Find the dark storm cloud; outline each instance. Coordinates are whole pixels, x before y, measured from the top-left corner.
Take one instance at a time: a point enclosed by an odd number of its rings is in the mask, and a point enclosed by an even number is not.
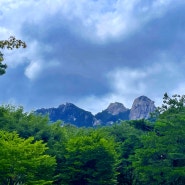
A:
[[[66,62],[71,61],[71,65],[80,63],[85,64],[91,64],[90,60],[97,64],[102,60],[102,67],[105,66],[105,62],[108,66],[107,68],[114,66],[118,66],[122,64],[125,65],[137,65],[137,58],[142,60],[145,56],[151,58],[158,52],[165,51],[169,49],[173,50],[173,47],[179,45],[179,49],[182,51],[185,37],[184,35],[185,25],[185,13],[184,15],[185,7],[183,6],[168,10],[162,17],[158,17],[145,24],[133,33],[126,38],[118,37],[120,38],[104,43],[94,43],[87,39],[83,37],[83,32],[79,35],[80,29],[80,20],[76,19],[68,22],[64,19],[60,18],[61,16],[57,14],[51,17],[47,17],[38,24],[34,24],[28,23],[23,24],[22,29],[25,38],[29,37],[31,41],[33,38],[41,44],[41,49],[45,45],[50,46],[53,50],[49,53],[43,53],[40,51],[42,55],[49,55],[41,57],[53,57],[59,59],[65,59]],[[139,62],[143,63],[146,61],[141,61]],[[179,51],[174,50],[175,53]]]
[[[83,35],[78,35],[78,30],[74,30],[79,28],[78,22],[66,23],[58,15],[46,18],[45,20],[38,25],[27,23],[23,24],[23,32],[25,37],[29,35],[29,39],[35,38],[40,44],[40,49],[45,48],[45,46],[49,46],[51,50],[47,52],[40,50],[40,56],[46,63],[50,60],[55,60],[59,62],[58,66],[46,68],[41,77],[34,83],[33,87],[37,87],[38,94],[43,94],[46,92],[45,96],[55,97],[57,93],[61,96],[82,97],[89,94],[102,95],[108,93],[110,90],[105,74],[116,68],[128,67],[141,68],[150,63],[150,65],[158,60],[158,54],[165,52],[170,56],[179,58],[184,57],[181,52],[183,52],[183,47],[181,47],[184,43],[183,33],[185,24],[184,20],[185,16],[183,13],[185,8],[179,7],[174,9],[167,11],[163,17],[154,19],[138,30],[126,39],[122,39],[121,36],[117,41],[112,40],[107,43],[94,43],[84,38]],[[179,47],[177,52],[175,47]],[[158,61],[162,63],[167,61]],[[40,85],[41,89],[38,88]]]
[[[182,56],[183,46],[185,37],[183,33],[185,29],[185,20],[184,7],[180,7],[167,11],[163,17],[154,19],[146,24],[127,38],[125,39],[121,38],[100,44],[92,42],[83,37],[83,32],[82,35],[77,34],[80,26],[78,20],[66,23],[64,20],[57,15],[46,18],[38,24],[25,23],[22,27],[25,38],[29,36],[29,40],[34,39],[38,41],[40,45],[39,57],[43,58],[45,61],[52,60],[57,60],[60,64],[60,69],[62,73],[75,73],[83,76],[91,76],[92,79],[104,78],[103,72],[107,72],[114,68],[127,66],[128,67],[141,67],[149,62],[155,62],[155,57],[156,59],[161,52],[169,52],[169,55],[175,55],[178,53],[179,57]],[[47,46],[50,47],[50,51],[47,52],[43,49]]]
[[[95,106],[101,101],[107,103],[111,101],[133,100],[136,96],[144,94],[149,95],[151,99],[167,91],[172,91],[179,88],[181,92],[185,78],[183,74],[183,68],[185,64],[184,58],[185,30],[185,5],[180,1],[176,1],[175,5],[172,1],[122,1],[85,1],[81,4],[76,1],[73,3],[61,1],[58,6],[54,3],[48,1],[44,6],[51,8],[48,12],[39,6],[39,0],[37,4],[33,3],[33,7],[31,11],[20,23],[17,27],[18,32],[27,43],[28,47],[26,52],[27,58],[24,63],[14,68],[10,68],[6,76],[0,79],[3,86],[10,84],[9,89],[5,89],[4,99],[11,97],[19,103],[23,104],[30,108],[56,105],[66,101],[77,102],[85,107],[94,102]],[[12,76],[16,79],[14,83],[11,82]],[[27,11],[29,6],[25,5]]]
[[[0,94],[1,98],[1,103],[11,103],[19,105],[23,105],[26,101],[24,100],[29,97],[29,88],[28,83],[29,85],[29,79],[25,77],[24,73],[25,67],[25,65],[20,65],[18,70],[8,68],[6,74],[2,76],[1,75],[0,82],[3,88],[2,89]],[[23,95],[25,96],[22,96]],[[15,98],[16,97],[18,98]]]

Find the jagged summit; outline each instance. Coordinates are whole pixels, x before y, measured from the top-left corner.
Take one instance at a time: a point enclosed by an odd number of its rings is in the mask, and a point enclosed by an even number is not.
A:
[[[98,121],[99,123],[104,125],[107,124],[112,124],[112,123],[117,121],[120,120],[128,120],[129,118],[129,114],[130,110],[125,107],[122,103],[116,102],[115,103],[111,103],[108,107],[108,108],[99,113],[96,114],[95,117]]]
[[[74,104],[72,103],[67,102],[64,104],[62,104],[58,106],[58,109],[61,109],[59,110],[63,112],[68,111],[79,110],[83,110],[84,112],[84,110],[78,107]],[[87,110],[86,112],[88,112]]]
[[[93,126],[96,120],[95,119],[91,112],[86,111],[82,109],[71,103],[65,103],[67,104],[62,104],[57,107],[59,108],[40,109],[36,110],[36,114],[37,113],[45,115],[48,114],[51,121],[55,121],[60,120],[64,121],[64,123],[69,123],[73,124],[77,126]]]
[[[99,125],[104,125],[111,124],[118,121],[123,120],[128,120],[145,119],[149,118],[151,112],[154,112],[156,108],[154,104],[154,101],[150,100],[148,97],[144,96],[140,96],[134,100],[133,104],[131,109],[126,108],[123,104],[118,102],[112,103],[110,103],[108,107],[104,110],[94,115],[90,112],[82,109],[71,103],[67,103],[59,105],[58,108],[52,108],[46,109],[42,108],[35,111],[37,113],[44,114],[42,115],[48,114],[51,121],[54,121],[61,120],[65,123],[70,123],[80,127],[82,126],[86,126],[86,127],[90,126]]]
[[[154,112],[156,108],[154,104],[154,101],[153,101],[147,97],[145,96],[139,96],[141,97],[136,98],[133,103],[132,107],[130,111],[129,119],[132,120],[141,119],[145,119],[149,118],[150,114],[150,113]]]
[[[117,115],[122,112],[124,112],[128,110],[122,103],[116,102],[114,103],[110,103],[110,104],[106,110],[107,110],[107,112],[113,115]]]

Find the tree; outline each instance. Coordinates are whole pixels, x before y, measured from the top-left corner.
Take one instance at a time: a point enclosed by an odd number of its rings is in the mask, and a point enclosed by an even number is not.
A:
[[[16,37],[11,36],[8,40],[4,40],[0,41],[0,49],[4,49],[6,48],[11,50],[15,48],[17,49],[21,47],[26,48],[26,43],[22,41],[15,38]],[[0,75],[1,75],[5,74],[7,66],[6,64],[2,64],[2,63],[4,60],[3,54],[0,50]]]
[[[43,144],[42,141],[38,141],[34,142],[33,136],[27,139],[20,138],[16,132],[12,132],[12,133],[4,131],[0,131],[0,179],[1,185],[18,185],[22,184],[37,185],[44,185],[48,184],[48,185],[52,183],[52,175],[55,169],[56,161],[55,163],[55,158],[45,154],[45,152],[47,149],[46,144]]]
[[[100,133],[94,131],[86,135],[76,136],[70,139],[66,144],[65,160],[65,164],[62,166],[63,170],[62,176],[62,180],[61,185],[86,185],[90,184],[97,185],[112,185],[117,184],[117,174],[116,169],[118,162],[118,155],[115,149],[115,143],[112,138],[108,140],[102,137]]]
[[[154,126],[154,131],[145,134],[142,138],[143,147],[136,150],[136,154],[132,158],[133,162],[133,166],[135,170],[135,184],[140,184],[145,185],[149,184],[154,185],[183,185],[185,181],[185,127],[185,117],[184,96],[175,95],[170,98],[166,93],[164,96],[164,104],[162,105],[161,112]]]
[[[5,106],[0,106],[0,129],[5,130],[10,132],[15,131],[23,138],[27,138],[31,136],[34,136],[35,140],[42,140],[45,142],[47,142],[50,136],[49,135],[49,118],[46,116],[42,116],[34,114],[33,112],[29,113],[24,112],[24,111],[23,107],[16,107],[9,105],[3,105]]]
[[[137,122],[135,122],[139,124],[137,125],[138,129],[134,128],[136,127],[136,124],[133,124],[133,121],[128,121],[124,122],[124,121],[119,124],[115,124],[110,127],[106,127],[102,128],[103,130],[107,129],[109,133],[109,137],[112,136],[114,137],[117,145],[117,151],[119,152],[120,156],[120,161],[119,166],[117,169],[118,173],[119,171],[118,178],[118,185],[132,185],[133,183],[133,172],[132,161],[130,161],[129,157],[132,155],[134,155],[136,149],[142,147],[140,140],[141,135],[145,132],[142,131],[145,130],[143,126],[143,125],[147,126],[146,125],[141,123],[145,120],[141,120]],[[141,126],[138,125],[142,124],[141,125]]]

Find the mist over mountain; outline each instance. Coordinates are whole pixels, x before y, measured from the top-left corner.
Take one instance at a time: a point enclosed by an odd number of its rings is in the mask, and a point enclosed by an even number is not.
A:
[[[112,103],[104,110],[94,115],[90,112],[82,109],[71,103],[62,104],[57,108],[42,108],[35,111],[38,114],[44,115],[48,115],[50,119],[51,122],[54,122],[58,120],[62,120],[63,122],[67,124],[68,123],[73,124],[79,127],[85,126],[86,127],[94,126],[99,125],[108,125],[118,121],[125,120],[127,120],[148,119],[150,115],[150,113],[154,112],[156,108],[154,102],[152,100],[145,96],[141,96],[137,98],[136,98],[133,103],[131,109],[127,108],[121,103],[118,102]]]

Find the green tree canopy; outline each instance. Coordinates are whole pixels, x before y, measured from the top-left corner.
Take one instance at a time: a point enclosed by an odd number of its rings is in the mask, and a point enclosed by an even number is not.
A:
[[[139,128],[140,129],[136,129],[136,124],[133,123],[133,121],[128,121],[124,122],[124,121],[118,124],[115,124],[111,126],[107,127],[102,127],[101,130],[109,132],[108,133],[110,138],[110,136],[111,136],[115,138],[118,154],[119,152],[120,161],[118,169],[117,167],[117,172],[119,172],[117,180],[118,180],[118,185],[123,185],[121,184],[128,185],[132,185],[133,183],[133,169],[131,165],[132,161],[130,161],[129,156],[134,154],[136,149],[141,147],[140,136],[144,133],[143,128],[144,123],[143,125],[144,120],[138,120],[136,122]]]
[[[164,99],[164,103],[162,107],[162,111],[157,120],[154,127],[154,131],[145,134],[142,138],[143,147],[136,150],[136,153],[132,159],[133,161],[133,166],[135,170],[135,184],[140,184],[145,185],[149,184],[154,185],[183,185],[185,181],[185,120],[185,116],[184,97],[176,95],[171,98],[165,94]]]
[[[38,141],[34,142],[33,136],[27,139],[20,138],[18,134],[14,132],[10,133],[5,131],[0,131],[0,179],[1,185],[18,185],[22,184],[37,185],[52,184],[52,175],[55,169],[56,161],[55,163],[55,158],[45,154],[45,152],[47,149],[46,144],[43,144],[42,141]]]
[[[116,167],[118,163],[118,158],[117,153],[115,149],[115,143],[113,139],[108,140],[100,135],[102,134],[95,132],[90,133],[87,135],[76,136],[72,138],[66,143],[65,162],[63,166],[62,180],[61,184],[65,185],[82,185],[80,184],[86,185],[90,184],[97,185],[112,185],[117,184],[117,176]]]

